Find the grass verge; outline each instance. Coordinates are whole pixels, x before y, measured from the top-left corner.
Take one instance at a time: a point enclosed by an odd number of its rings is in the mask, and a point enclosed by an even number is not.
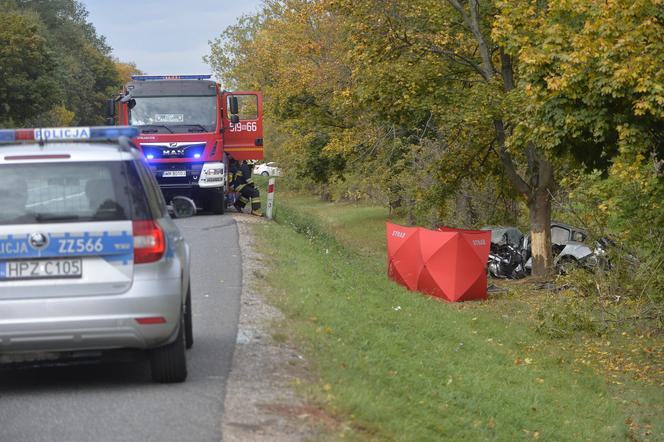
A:
[[[384,209],[322,203],[311,198],[289,195],[287,201],[279,200],[277,223],[256,227],[261,246],[271,260],[268,282],[274,289],[274,300],[286,314],[293,338],[303,348],[320,380],[308,392],[341,422],[338,435],[360,440],[529,440],[623,440],[639,435],[655,440],[662,423],[653,422],[661,408],[661,388],[649,386],[626,390],[624,383],[619,390],[589,366],[579,362],[572,342],[551,339],[536,332],[532,326],[533,309],[528,301],[507,295],[483,303],[447,304],[406,291],[385,278]],[[654,415],[639,415],[639,409],[654,405]],[[632,426],[640,421],[638,434]]]

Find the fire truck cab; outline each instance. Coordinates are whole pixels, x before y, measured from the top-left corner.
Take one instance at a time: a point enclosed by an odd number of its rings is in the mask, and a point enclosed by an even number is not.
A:
[[[209,75],[133,76],[120,95],[109,101],[107,115],[109,124],[130,125],[138,128],[141,134],[132,141],[141,149],[168,203],[176,196],[186,196],[193,199],[199,208],[217,213],[224,213],[226,205],[225,198],[229,155],[238,160],[263,160],[262,98],[260,92],[225,92]]]

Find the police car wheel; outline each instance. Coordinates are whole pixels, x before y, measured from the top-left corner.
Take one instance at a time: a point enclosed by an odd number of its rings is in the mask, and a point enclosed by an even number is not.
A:
[[[175,341],[165,346],[153,349],[150,356],[151,362],[152,377],[153,381],[163,383],[177,383],[185,381],[187,377],[186,352],[186,330],[184,314],[181,317],[181,322],[177,336]]]
[[[191,349],[194,343],[193,330],[193,319],[192,308],[191,293],[191,289],[189,288],[187,293],[187,297],[185,305],[185,316],[184,320],[185,326],[185,343],[186,349]]]
[[[260,174],[263,176],[269,176],[269,172],[265,171],[264,171]]]

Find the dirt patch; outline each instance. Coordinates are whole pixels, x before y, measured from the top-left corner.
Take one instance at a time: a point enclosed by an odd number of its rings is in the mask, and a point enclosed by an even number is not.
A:
[[[241,307],[236,346],[231,371],[227,383],[222,424],[223,440],[227,442],[245,441],[258,442],[262,441],[279,442],[303,441],[313,439],[317,433],[316,427],[329,425],[323,413],[315,407],[307,404],[295,394],[292,387],[306,368],[304,359],[295,349],[280,341],[273,324],[284,318],[280,311],[267,303],[262,293],[260,280],[264,277],[263,258],[254,245],[251,229],[251,224],[268,222],[264,219],[240,214],[233,214],[239,229],[240,246],[242,253],[243,273]]]

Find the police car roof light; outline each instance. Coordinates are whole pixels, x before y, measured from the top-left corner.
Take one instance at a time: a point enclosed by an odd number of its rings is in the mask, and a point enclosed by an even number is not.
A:
[[[136,138],[139,134],[139,129],[131,126],[101,126],[97,127],[75,127],[53,128],[15,129],[10,129],[0,130],[0,143],[11,143],[23,141],[50,142],[48,141],[68,141],[87,140],[91,141],[108,140],[117,140],[122,137],[131,138]]]
[[[213,77],[210,75],[134,75],[130,78],[135,81],[141,81],[164,80],[207,80]]]

